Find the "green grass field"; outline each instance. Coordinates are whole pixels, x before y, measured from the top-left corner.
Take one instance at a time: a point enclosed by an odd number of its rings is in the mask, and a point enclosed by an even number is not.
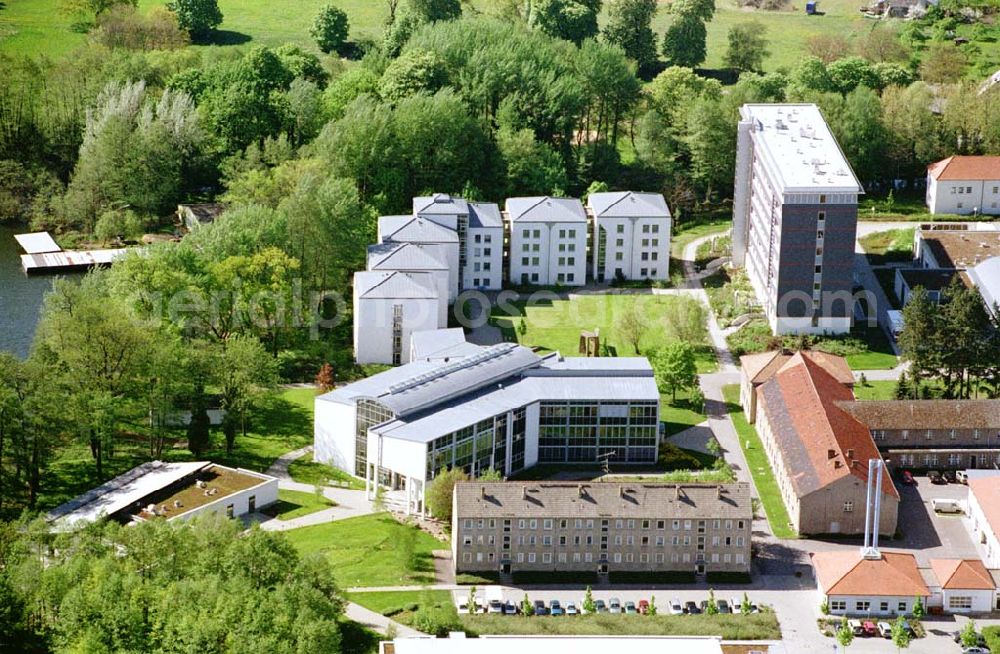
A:
[[[266,514],[274,516],[281,520],[287,520],[308,515],[336,505],[335,503],[326,498],[313,493],[281,489],[278,494],[278,503],[264,510]]]
[[[324,464],[313,461],[313,455],[310,453],[290,463],[288,469],[289,474],[295,482],[316,485],[328,485],[332,483],[356,490],[364,489],[363,481],[345,472]]]
[[[561,353],[566,356],[578,356],[579,338],[582,330],[600,329],[602,345],[606,345],[616,356],[636,356],[635,351],[616,327],[616,319],[623,314],[627,305],[634,304],[648,327],[640,340],[640,353],[645,353],[674,337],[665,315],[678,303],[691,300],[674,296],[650,295],[591,295],[568,300],[540,300],[530,306],[522,302],[495,306],[491,318],[509,339],[514,339],[523,344]],[[698,373],[713,372],[717,366],[713,350],[705,343],[698,343]],[[526,322],[526,331],[523,335],[517,331],[521,321]]]
[[[854,392],[856,399],[861,400],[890,400],[895,399],[895,395],[896,381],[880,380],[876,381],[870,381],[865,385],[855,383]]]
[[[789,516],[768,458],[755,428],[748,423],[739,401],[739,386],[735,384],[723,386],[723,394],[727,405],[727,409],[733,422],[751,474],[772,531],[777,538],[797,538],[797,533],[791,525]]]
[[[423,590],[415,591],[357,592],[349,595],[350,601],[390,618],[404,625],[412,626],[415,613],[425,607],[436,608],[446,612],[457,620],[457,612],[450,592],[442,590]]]
[[[913,244],[915,228],[903,228],[869,234],[859,239],[859,243],[863,247],[868,258],[872,265],[880,265],[893,262],[913,261]]]
[[[336,521],[331,523],[291,530],[285,533],[293,544],[303,555],[318,552],[326,556],[333,567],[337,582],[343,588],[351,587],[425,584],[434,583],[433,550],[449,548],[447,543],[436,539],[415,527],[400,523],[388,514],[383,513]]]
[[[720,636],[725,639],[750,640],[781,639],[780,626],[775,614],[771,611],[745,616],[739,614],[717,615],[690,615],[678,616],[664,615],[662,607],[656,616],[612,614],[595,614],[566,617],[539,616],[461,615],[460,620],[468,632],[478,634],[555,635],[624,635],[647,636],[655,635]],[[657,603],[661,608],[667,597],[661,597]]]
[[[703,422],[707,419],[703,411],[696,411],[690,404],[691,391],[679,391],[676,403],[671,403],[671,398],[669,394],[661,395],[660,410],[660,421],[666,423],[665,430],[666,435],[670,436]]]

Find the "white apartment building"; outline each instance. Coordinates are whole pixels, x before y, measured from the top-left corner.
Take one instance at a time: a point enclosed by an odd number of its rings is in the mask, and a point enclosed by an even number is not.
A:
[[[598,282],[608,282],[618,277],[631,280],[665,280],[669,278],[671,215],[662,194],[626,191],[593,193],[588,197],[587,211],[593,222],[593,236],[591,252],[593,277]]]
[[[932,164],[927,167],[926,204],[931,214],[946,214],[969,215],[975,214],[1000,215],[1000,156],[961,156],[955,155]]]
[[[507,198],[505,207],[510,233],[510,270],[509,279],[512,284],[580,286],[586,283],[588,219],[582,204],[578,199],[566,198],[544,197]]]
[[[400,365],[409,361],[411,333],[442,328],[447,325],[447,297],[439,277],[429,272],[366,271],[355,273],[353,293],[354,347],[356,361],[360,364],[377,363]]]
[[[442,244],[422,244],[406,242],[390,242],[368,246],[367,267],[368,271],[385,272],[395,271],[413,273],[428,273],[433,277],[442,297],[449,303],[453,303],[458,294],[457,277],[452,275],[447,260],[447,248]]]
[[[439,256],[442,252],[449,271],[449,289],[459,289],[460,284],[459,265],[460,257],[459,236],[456,231],[431,220],[419,217],[403,215],[404,216],[383,216],[378,219],[378,244],[397,243],[411,243],[434,247]]]
[[[843,333],[850,331],[854,304],[852,294],[858,194],[864,192],[816,104],[750,104],[742,106],[738,134],[733,216],[733,265],[744,267],[774,334]]]
[[[618,468],[626,464],[650,464],[656,461],[658,441],[659,395],[651,366],[645,358],[567,358],[554,353],[541,357],[527,348],[510,343],[481,347],[463,345],[450,330],[439,334],[420,334],[415,341],[425,357],[328,392],[315,399],[314,443],[316,460],[365,478],[370,498],[376,483],[389,488],[391,498],[404,503],[408,512],[424,512],[424,488],[440,472],[459,467],[475,477],[490,468],[506,476],[541,463],[592,465],[606,457]],[[449,344],[448,356],[428,350],[426,344],[436,341]]]
[[[496,204],[471,202],[445,194],[440,193],[426,197],[413,198],[413,215],[433,221],[457,233],[459,248],[458,278],[461,289],[500,290],[502,283],[503,253],[503,223],[499,208]]]

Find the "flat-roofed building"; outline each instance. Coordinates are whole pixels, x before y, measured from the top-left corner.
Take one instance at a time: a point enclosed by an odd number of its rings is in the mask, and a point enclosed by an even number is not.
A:
[[[750,573],[752,512],[751,491],[747,483],[718,484],[514,482],[471,482],[455,484],[452,524],[453,564],[456,572],[497,572],[504,574],[527,571],[584,571],[602,573],[650,571],[729,572]]]
[[[1000,226],[982,223],[971,224],[936,224],[922,225],[915,231],[915,256],[920,267],[931,269],[964,270],[978,265],[987,260],[1000,255]]]
[[[592,220],[593,236],[591,251],[593,277],[598,282],[612,281],[617,278],[632,280],[669,280],[671,216],[662,194],[623,191],[591,193],[587,201],[587,211]]]
[[[658,442],[659,394],[651,366],[646,358],[564,358],[557,353],[539,356],[527,348],[509,343],[486,347],[464,347],[449,333],[446,339],[452,351],[447,357],[428,356],[339,388],[315,399],[315,459],[366,479],[370,495],[376,483],[403,494],[406,510],[422,512],[425,485],[441,472],[456,467],[476,476],[489,468],[507,476],[540,463],[595,464],[604,457],[618,464],[650,464],[656,462]],[[436,340],[433,334],[419,336],[418,345]]]
[[[204,513],[224,513],[231,518],[240,517],[276,502],[278,498],[278,480],[268,475],[238,468],[231,468],[209,462],[172,462],[152,461],[141,465],[61,505],[47,514],[46,519],[54,530],[71,530],[104,518],[126,523],[156,519],[185,520]]]
[[[733,265],[744,267],[774,334],[847,333],[851,328],[854,304],[852,296],[858,197],[862,188],[816,104],[747,104],[741,108],[738,134],[732,233]]]
[[[588,219],[582,203],[578,199],[543,197],[507,198],[505,209],[510,235],[509,244],[509,281],[516,285],[553,285],[578,286],[586,284]]]
[[[965,156],[955,155],[929,165],[927,169],[926,204],[931,214],[946,214],[969,215],[977,214],[1000,215],[1000,156]]]
[[[800,534],[860,534],[864,532],[869,462],[881,456],[866,426],[841,407],[841,403],[854,400],[853,391],[808,356],[796,352],[773,377],[758,388],[756,426],[772,467],[792,524]],[[886,474],[881,491],[880,534],[891,536],[896,530],[899,495],[890,477]]]

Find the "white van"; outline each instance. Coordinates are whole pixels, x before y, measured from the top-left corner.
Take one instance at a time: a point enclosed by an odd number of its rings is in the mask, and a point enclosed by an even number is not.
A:
[[[964,512],[963,506],[959,500],[940,498],[936,498],[931,501],[934,512],[942,513],[960,514]]]
[[[957,470],[956,473],[956,481],[963,484],[968,484],[968,476],[965,470]]]

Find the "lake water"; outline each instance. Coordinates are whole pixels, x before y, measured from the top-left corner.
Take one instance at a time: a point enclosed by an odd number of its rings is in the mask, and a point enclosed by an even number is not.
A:
[[[51,288],[55,276],[45,275],[26,276],[21,267],[20,260],[21,251],[14,238],[15,234],[28,231],[26,227],[0,224],[0,350],[10,351],[23,359],[28,354],[39,318],[45,292]]]

